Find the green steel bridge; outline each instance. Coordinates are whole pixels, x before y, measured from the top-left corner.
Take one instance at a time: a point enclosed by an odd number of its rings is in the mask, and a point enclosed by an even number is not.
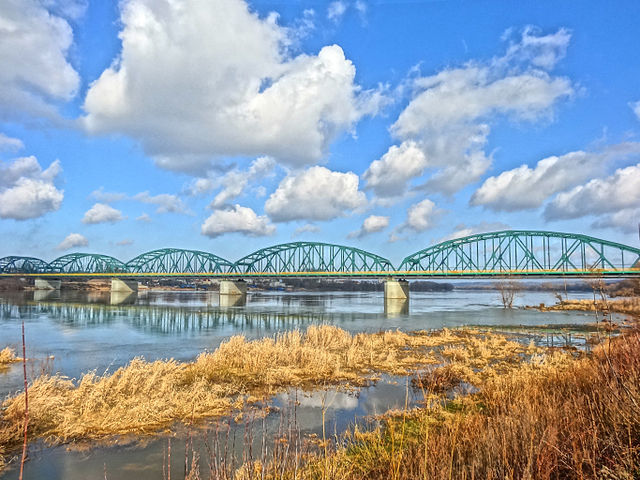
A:
[[[227,278],[316,276],[321,277],[425,277],[437,278],[476,277],[505,277],[610,276],[617,277],[640,276],[640,249],[630,246],[584,235],[546,231],[508,230],[472,235],[442,242],[408,255],[397,267],[384,257],[353,247],[317,242],[296,242],[277,245],[261,249],[233,262],[204,251],[165,248],[144,253],[125,263],[111,256],[86,253],[70,253],[49,262],[34,257],[8,256],[0,259],[0,277],[31,276],[50,278],[106,276],[124,278],[157,277],[210,277]]]

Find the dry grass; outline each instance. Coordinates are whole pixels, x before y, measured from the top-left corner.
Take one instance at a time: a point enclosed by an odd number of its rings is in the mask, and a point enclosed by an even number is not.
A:
[[[6,369],[10,364],[15,363],[21,361],[21,358],[17,357],[13,349],[9,347],[5,347],[4,349],[0,350],[0,373],[4,369]]]
[[[565,300],[555,305],[539,308],[544,311],[563,310],[594,311],[609,313],[622,313],[636,316],[640,316],[640,298],[635,297],[612,300],[593,300],[589,299],[573,300]]]
[[[239,407],[247,396],[263,397],[291,386],[311,387],[328,384],[361,385],[374,380],[380,373],[407,374],[430,365],[455,364],[461,379],[478,384],[509,368],[515,368],[529,349],[500,335],[468,330],[405,333],[397,331],[354,335],[333,326],[312,326],[304,333],[294,331],[280,334],[273,338],[250,341],[241,336],[235,336],[211,353],[202,353],[194,362],[180,363],[173,360],[149,362],[139,358],[112,374],[100,376],[88,372],[77,382],[60,376],[40,376],[29,386],[29,438],[39,437],[55,442],[84,438],[94,438],[111,434],[152,432],[176,422],[229,414],[234,404]],[[0,415],[0,447],[13,448],[21,441],[24,413],[24,394],[19,394],[4,401]]]
[[[535,356],[533,360],[506,374],[487,379],[479,393],[447,403],[388,416],[380,427],[370,432],[352,431],[345,441],[346,445],[328,458],[320,458],[309,464],[301,478],[388,479],[474,479],[583,479],[587,478],[626,479],[640,478],[640,334],[636,331],[601,345],[592,355],[576,359],[565,353]],[[449,377],[435,376],[433,387],[437,388]],[[431,387],[426,379],[420,384],[428,391]]]

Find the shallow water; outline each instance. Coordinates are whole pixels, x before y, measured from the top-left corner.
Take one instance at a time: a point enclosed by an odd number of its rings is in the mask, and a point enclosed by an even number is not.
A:
[[[242,334],[250,338],[258,338],[293,329],[304,329],[313,324],[332,324],[352,332],[372,332],[391,329],[414,330],[475,325],[504,327],[561,324],[583,324],[595,321],[592,312],[543,312],[520,309],[503,310],[498,294],[491,291],[455,290],[448,292],[412,292],[410,302],[384,303],[382,292],[314,292],[294,293],[272,292],[249,293],[245,305],[229,305],[214,292],[145,292],[130,298],[113,297],[109,294],[62,293],[27,292],[23,294],[0,294],[0,347],[8,345],[19,348],[21,321],[25,322],[29,375],[58,372],[74,379],[91,369],[101,373],[114,370],[140,355],[149,360],[172,358],[184,361],[191,360],[200,352],[214,349],[231,335]],[[109,478],[133,479],[162,478],[163,451],[169,438],[161,435],[140,441],[94,448],[84,451],[67,451],[67,447],[43,448],[33,447],[25,478],[104,478],[105,465]],[[385,377],[376,385],[350,393],[336,391],[309,393],[294,391],[275,397],[274,404],[286,412],[293,395],[300,403],[294,408],[297,425],[303,433],[320,433],[322,425],[322,404],[326,410],[325,427],[332,434],[341,432],[356,419],[418,401],[406,386],[406,379]],[[0,397],[22,389],[22,366],[14,365],[8,372],[0,374]],[[541,292],[523,292],[516,300],[516,306],[555,303],[554,294]],[[282,426],[283,413],[271,413],[263,425],[260,419],[251,429],[265,430],[270,438]],[[176,455],[183,457],[172,468],[176,475],[184,474],[184,435],[174,439]],[[204,425],[195,435],[201,450]],[[14,478],[16,472],[9,469],[0,478]],[[591,298],[591,294],[572,294],[571,298]],[[234,429],[249,429],[240,422]],[[216,424],[210,423],[209,428],[215,430]],[[247,433],[235,431],[243,438]]]

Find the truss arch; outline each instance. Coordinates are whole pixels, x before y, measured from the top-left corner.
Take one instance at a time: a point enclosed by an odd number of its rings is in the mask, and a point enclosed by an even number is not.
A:
[[[514,274],[595,273],[599,272],[608,273],[624,272],[637,268],[640,264],[640,249],[622,244],[580,234],[545,231],[521,230],[507,230],[498,232],[482,233],[445,241],[407,256],[400,265],[399,271],[410,272],[499,274]]]
[[[129,261],[126,265],[130,273],[167,273],[174,274],[183,273],[187,274],[226,273],[232,270],[233,263],[223,258],[208,252],[171,248],[164,248],[144,253]]]
[[[236,273],[295,274],[324,274],[382,272],[392,272],[394,268],[390,261],[378,255],[356,248],[333,244],[317,242],[293,242],[273,246],[261,249],[246,256],[235,262],[234,269]]]

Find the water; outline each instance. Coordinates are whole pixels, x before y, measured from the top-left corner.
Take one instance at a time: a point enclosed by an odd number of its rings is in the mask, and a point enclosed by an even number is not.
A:
[[[193,360],[201,351],[214,349],[231,335],[242,334],[250,338],[258,338],[293,329],[304,329],[313,324],[332,324],[352,332],[375,332],[380,330],[399,329],[405,331],[469,325],[502,326],[561,324],[586,324],[594,321],[593,313],[577,312],[543,312],[520,309],[504,310],[496,292],[475,290],[455,290],[450,292],[412,293],[410,302],[393,302],[385,305],[381,292],[316,292],[294,293],[270,292],[249,294],[245,305],[230,305],[213,292],[143,292],[136,297],[123,298],[113,297],[108,293],[48,293],[0,294],[0,348],[8,344],[18,351],[21,344],[21,320],[25,320],[28,366],[31,375],[47,372],[78,378],[82,373],[94,370],[101,374],[125,365],[134,357],[141,356],[148,360],[172,358],[183,361]],[[162,478],[162,457],[168,437],[160,435],[145,440],[120,438],[110,441],[110,445],[91,448],[85,451],[68,451],[65,446],[50,448],[33,446],[25,478],[104,478],[105,464],[110,478],[133,479]],[[341,431],[358,418],[418,402],[402,378],[385,377],[377,385],[350,393],[333,391],[309,393],[293,391],[277,396],[273,403],[285,412],[295,396],[299,403],[295,410],[299,428],[305,433],[319,433],[322,425],[321,414],[323,402],[326,409],[325,426],[332,433]],[[0,373],[0,397],[22,389],[22,368],[15,364],[7,373]],[[515,306],[555,303],[554,294],[542,292],[524,292],[517,298]],[[280,427],[283,413],[269,415],[262,427],[272,435]],[[184,457],[184,439],[178,435],[174,449]],[[13,478],[16,472],[9,468],[1,478]],[[177,465],[175,475],[184,474],[184,461],[182,457],[182,471]],[[586,294],[573,294],[572,298],[593,298]],[[214,429],[220,426],[210,423],[200,427]]]

